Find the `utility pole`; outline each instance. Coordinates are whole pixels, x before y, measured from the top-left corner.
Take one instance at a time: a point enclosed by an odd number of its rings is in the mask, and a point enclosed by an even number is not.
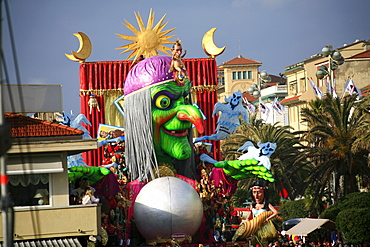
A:
[[[14,213],[13,208],[9,194],[8,189],[8,177],[6,173],[7,158],[6,151],[10,148],[12,140],[11,131],[10,126],[5,123],[4,117],[3,104],[1,100],[4,99],[3,92],[3,61],[3,55],[1,53],[0,66],[0,138],[0,175],[1,197],[0,205],[2,214],[3,242],[3,246],[8,247],[14,247],[13,241],[14,223]],[[1,16],[2,10],[2,0],[0,0],[0,19],[3,20],[3,17]],[[2,37],[2,25],[0,25],[0,37]],[[2,44],[0,38],[0,45],[1,49],[0,52],[2,53]]]

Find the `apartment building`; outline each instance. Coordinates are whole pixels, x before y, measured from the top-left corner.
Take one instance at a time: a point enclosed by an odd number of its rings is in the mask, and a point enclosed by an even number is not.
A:
[[[301,109],[307,107],[308,103],[317,97],[314,93],[310,81],[311,81],[321,90],[324,95],[328,92],[327,79],[319,79],[316,77],[316,73],[320,68],[322,66],[329,66],[330,59],[320,54],[315,54],[309,58],[295,64],[285,67],[284,72],[280,73],[286,77],[288,90],[288,95],[280,102],[288,109],[289,121],[289,125],[293,127],[296,130],[306,130],[307,128],[302,121],[300,114],[301,113]],[[333,50],[340,52],[344,59],[344,63],[332,72],[336,80],[330,83],[335,86],[335,90],[338,96],[339,97],[343,97],[346,83],[349,77],[351,77],[358,88],[365,92],[370,83],[370,46],[368,42],[360,40],[356,40],[353,44],[346,44],[339,48]]]

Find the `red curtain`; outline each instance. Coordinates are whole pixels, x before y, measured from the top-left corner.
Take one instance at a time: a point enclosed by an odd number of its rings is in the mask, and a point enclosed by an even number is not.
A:
[[[85,115],[92,125],[86,127],[93,138],[97,138],[97,133],[100,123],[105,124],[104,113],[104,95],[108,95],[117,94],[118,96],[123,94],[124,82],[133,61],[105,61],[103,62],[94,62],[84,63],[80,65],[80,105],[81,113]],[[213,134],[216,127],[216,118],[212,118],[213,107],[217,100],[217,67],[215,59],[209,58],[200,58],[198,59],[184,59],[182,60],[188,71],[189,77],[192,82],[192,92],[196,94],[198,105],[208,119],[204,122],[205,131],[204,135],[209,135]],[[91,166],[98,166],[102,163],[103,157],[103,148],[83,153],[84,161]],[[91,113],[88,105],[89,95],[95,95],[99,105],[100,111],[96,108],[93,108]],[[214,148],[213,152],[215,160],[221,160],[221,155],[219,142],[212,142]]]

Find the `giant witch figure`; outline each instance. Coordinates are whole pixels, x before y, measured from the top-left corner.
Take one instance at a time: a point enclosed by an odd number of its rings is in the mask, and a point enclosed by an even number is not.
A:
[[[124,121],[126,140],[126,161],[133,180],[145,181],[160,176],[160,170],[167,173],[172,171],[190,178],[194,178],[195,172],[195,167],[192,163],[193,148],[190,141],[191,137],[192,126],[194,125],[201,134],[203,131],[203,121],[201,112],[190,103],[190,97],[189,93],[191,84],[186,78],[185,83],[181,84],[176,82],[172,72],[169,72],[172,58],[168,56],[153,56],[140,62],[131,69],[126,79],[125,83],[124,114],[125,114]]]
[[[190,95],[191,82],[186,78],[184,83],[176,82],[173,72],[169,72],[171,64],[171,57],[159,55],[148,58],[140,62],[131,69],[126,79],[124,90],[125,94],[124,101],[124,122],[126,142],[126,162],[131,174],[131,180],[148,181],[152,179],[170,174],[179,174],[194,179],[195,175],[194,152],[192,142],[192,129],[193,125],[201,134],[203,130],[202,112],[191,104]],[[222,168],[226,174],[237,179],[243,179],[249,177],[258,177],[273,181],[272,174],[255,159],[240,161],[225,161],[214,164],[217,168]]]

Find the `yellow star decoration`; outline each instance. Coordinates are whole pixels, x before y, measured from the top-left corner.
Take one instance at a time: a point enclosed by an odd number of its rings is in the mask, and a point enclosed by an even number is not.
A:
[[[115,49],[127,49],[120,53],[120,54],[131,51],[133,52],[127,57],[127,60],[135,56],[134,61],[141,55],[142,55],[146,58],[157,55],[159,55],[158,50],[166,54],[170,55],[168,51],[172,50],[162,44],[174,44],[175,42],[170,41],[166,40],[173,37],[177,35],[166,36],[168,33],[176,29],[176,27],[166,31],[161,30],[167,25],[168,21],[162,24],[166,15],[166,14],[161,18],[153,29],[154,18],[154,14],[150,8],[149,18],[148,19],[147,26],[145,27],[142,19],[139,12],[138,13],[134,12],[140,30],[138,30],[131,24],[127,20],[123,23],[127,28],[133,32],[135,36],[133,36],[118,34],[118,38],[128,40],[134,42],[127,45]]]

